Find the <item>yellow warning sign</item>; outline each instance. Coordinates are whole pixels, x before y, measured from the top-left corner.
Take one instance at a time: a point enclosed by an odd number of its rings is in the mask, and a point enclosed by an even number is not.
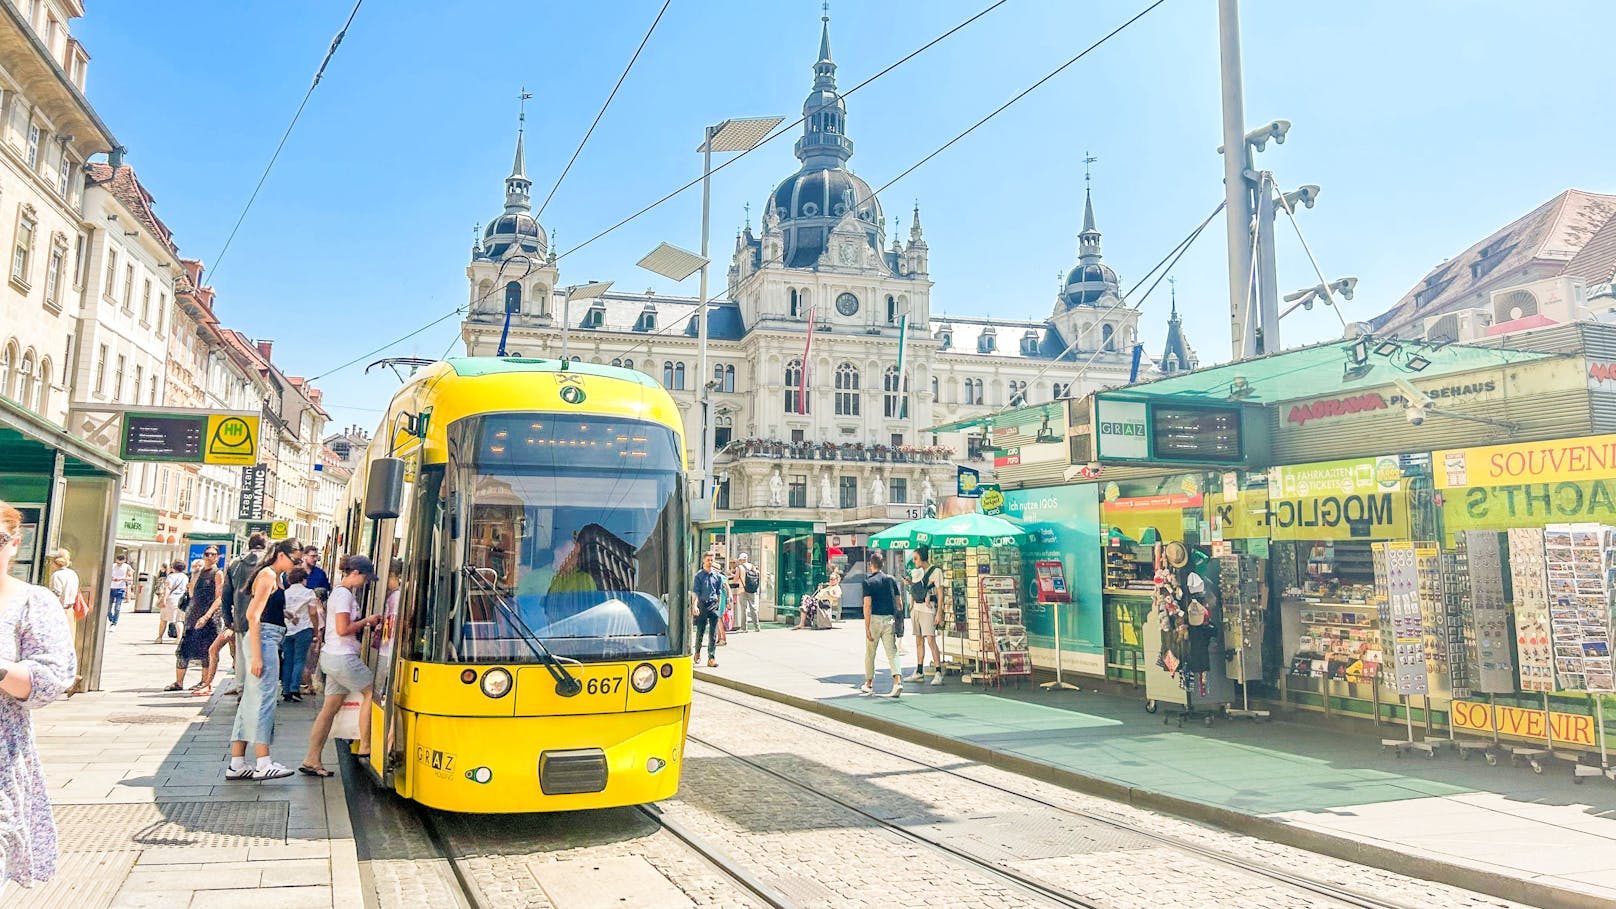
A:
[[[257,463],[260,422],[259,416],[228,415],[213,414],[208,417],[204,439],[203,462],[207,464],[224,465],[253,465]]]

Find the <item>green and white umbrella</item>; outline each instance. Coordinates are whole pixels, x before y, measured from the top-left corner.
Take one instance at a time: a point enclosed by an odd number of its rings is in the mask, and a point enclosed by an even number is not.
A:
[[[924,518],[895,525],[870,536],[868,540],[868,547],[885,549],[912,549],[920,545],[926,545],[926,541],[919,538],[935,527],[941,525],[942,521],[932,518]]]
[[[934,522],[932,526],[916,534],[915,545],[925,545],[946,548],[1013,545],[1023,542],[1029,538],[1028,532],[1010,521],[1000,517],[973,513],[967,513]]]

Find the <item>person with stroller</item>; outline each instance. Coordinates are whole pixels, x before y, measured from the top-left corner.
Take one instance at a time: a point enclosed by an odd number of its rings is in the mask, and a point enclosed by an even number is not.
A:
[[[798,624],[792,626],[792,630],[828,628],[837,616],[843,594],[840,573],[833,569],[828,579],[812,594],[806,595],[802,598]]]

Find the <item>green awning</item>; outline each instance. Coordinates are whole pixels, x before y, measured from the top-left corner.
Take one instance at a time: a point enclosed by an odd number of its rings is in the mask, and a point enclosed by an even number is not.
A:
[[[1330,394],[1349,394],[1355,390],[1383,387],[1398,379],[1415,381],[1544,359],[1558,355],[1485,346],[1452,344],[1435,349],[1421,342],[1369,338],[1366,367],[1358,374],[1345,374],[1356,340],[1339,340],[1183,373],[1099,393],[1104,399],[1169,397],[1213,401],[1239,400],[1251,404],[1273,404]],[[1428,362],[1416,372],[1407,365],[1414,355]],[[1387,355],[1373,352],[1382,343],[1393,349]],[[1249,393],[1231,399],[1233,389],[1249,389]]]
[[[6,399],[0,397],[0,469],[7,473],[26,474],[50,474],[54,464],[54,453],[60,449],[65,456],[64,472],[66,476],[122,476],[123,464],[121,460],[72,436],[62,429]]]

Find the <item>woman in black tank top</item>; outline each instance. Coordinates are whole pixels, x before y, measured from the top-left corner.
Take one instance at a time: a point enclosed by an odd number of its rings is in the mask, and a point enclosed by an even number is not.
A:
[[[279,575],[291,568],[301,551],[298,540],[289,538],[271,545],[266,551],[253,580],[251,599],[247,607],[248,626],[246,640],[250,675],[240,677],[242,698],[232,725],[231,761],[225,775],[226,780],[266,780],[283,778],[295,772],[270,759],[269,753],[280,681],[279,658],[280,643],[285,633],[285,595],[278,582]],[[249,763],[245,753],[249,743],[253,744],[256,761]]]

